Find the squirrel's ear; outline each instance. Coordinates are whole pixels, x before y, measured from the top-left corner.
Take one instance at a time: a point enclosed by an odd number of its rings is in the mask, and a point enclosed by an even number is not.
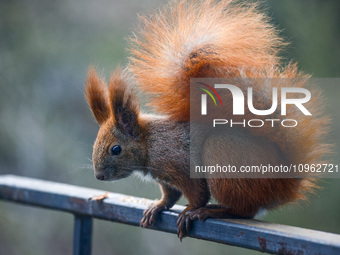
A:
[[[100,79],[96,73],[94,68],[91,66],[88,73],[85,90],[85,97],[90,108],[93,114],[99,125],[100,125],[108,119],[110,114],[110,111],[108,99],[108,91],[107,86],[104,80]]]
[[[116,127],[125,134],[135,137],[138,137],[140,132],[140,128],[138,124],[139,104],[138,100],[135,95],[133,89],[129,89],[127,82],[128,76],[126,71],[122,71],[119,67],[113,74],[110,79],[109,88],[109,95],[111,107],[112,112],[116,122]]]

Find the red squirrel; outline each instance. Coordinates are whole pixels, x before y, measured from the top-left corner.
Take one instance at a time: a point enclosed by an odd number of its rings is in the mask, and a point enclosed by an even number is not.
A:
[[[200,1],[188,0],[175,0],[153,14],[140,18],[140,27],[130,40],[130,64],[124,69],[118,68],[111,76],[108,87],[104,79],[100,78],[92,67],[89,70],[86,85],[86,98],[93,114],[100,127],[93,149],[93,163],[96,178],[103,181],[116,180],[127,177],[135,172],[150,176],[159,183],[163,197],[145,210],[140,226],[146,227],[156,223],[157,215],[162,211],[171,208],[183,194],[189,202],[184,211],[180,213],[177,221],[178,235],[181,239],[189,234],[191,221],[196,219],[238,217],[253,218],[261,208],[272,209],[287,203],[306,198],[316,186],[314,180],[308,178],[258,179],[216,178],[190,178],[189,160],[190,78],[206,77],[215,78],[309,78],[299,71],[296,64],[291,63],[283,68],[279,55],[280,49],[286,45],[265,14],[261,11],[256,3],[242,3],[231,0],[204,0]],[[308,107],[313,113],[312,119],[297,113],[293,116],[299,120],[299,126],[293,129],[286,128],[236,129],[221,139],[207,138],[205,149],[212,159],[217,155],[236,165],[243,164],[247,156],[247,164],[254,165],[261,161],[277,165],[284,163],[301,163],[306,164],[320,161],[329,151],[330,146],[323,142],[329,120],[323,114],[321,104],[315,100],[310,101]],[[140,112],[140,104],[133,89],[128,86],[133,82],[140,89],[150,96],[150,103],[159,115],[145,114]],[[268,98],[256,93],[259,104],[267,105]],[[212,196],[218,205],[207,204]],[[219,150],[208,150],[218,143]]]

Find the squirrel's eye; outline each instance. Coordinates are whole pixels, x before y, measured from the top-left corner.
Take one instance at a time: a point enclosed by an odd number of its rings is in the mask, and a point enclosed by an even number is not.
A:
[[[111,153],[112,151],[112,155],[119,155],[121,152],[122,151],[121,146],[117,145],[116,145],[112,148]]]

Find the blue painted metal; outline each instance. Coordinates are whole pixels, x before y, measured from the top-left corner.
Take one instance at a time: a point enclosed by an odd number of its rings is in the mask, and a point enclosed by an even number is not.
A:
[[[91,255],[91,250],[92,232],[92,228],[93,222],[92,217],[88,216],[85,216],[76,214],[75,216],[74,227],[74,250],[73,254],[76,255]]]
[[[97,200],[91,199],[95,196],[104,195],[105,191],[98,190],[51,182],[21,177],[7,175],[5,176],[0,176],[0,199],[58,210],[69,212],[75,214],[138,226],[142,217],[142,213],[152,201],[142,198],[133,197],[115,193],[109,193],[108,197],[103,200]],[[191,237],[247,248],[264,252],[279,254],[327,255],[340,254],[340,235],[318,231],[282,225],[254,220],[238,219],[219,220],[213,219],[209,219],[204,222],[198,221],[193,222],[193,227],[190,234]],[[177,233],[176,223],[179,211],[185,208],[181,206],[175,206],[174,210],[162,212],[156,226],[151,229],[172,233]]]

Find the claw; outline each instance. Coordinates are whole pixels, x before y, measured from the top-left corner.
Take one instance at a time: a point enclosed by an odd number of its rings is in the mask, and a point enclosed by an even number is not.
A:
[[[206,208],[202,207],[203,208],[199,208],[194,210],[189,211],[188,214],[191,220],[197,220],[204,221],[208,218],[209,218],[208,210]]]
[[[188,235],[191,227],[191,221],[190,217],[186,217],[185,221],[186,219],[186,232]]]
[[[159,213],[165,209],[165,207],[162,203],[158,202],[151,204],[143,213],[143,217],[140,224],[141,227],[146,227],[153,226],[156,224]]]
[[[189,234],[191,226],[191,220],[188,213],[187,214],[188,210],[184,210],[179,216],[177,222],[177,226],[178,230],[177,234],[180,239],[180,241]]]

